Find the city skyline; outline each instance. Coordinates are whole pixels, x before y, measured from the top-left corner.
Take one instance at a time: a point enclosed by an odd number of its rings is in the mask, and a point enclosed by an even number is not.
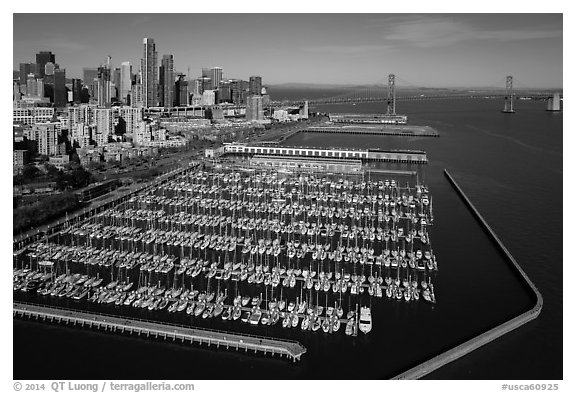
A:
[[[192,78],[200,76],[202,67],[223,67],[225,78],[240,78],[246,80],[252,75],[260,75],[267,85],[291,83],[346,84],[385,84],[388,73],[395,73],[406,86],[441,87],[496,87],[507,74],[514,75],[517,87],[562,87],[562,14],[242,14],[14,14],[14,38],[13,69],[18,70],[20,63],[33,62],[35,54],[41,51],[52,51],[56,56],[56,63],[67,70],[67,78],[81,77],[84,67],[95,67],[105,63],[107,54],[111,56],[113,66],[118,67],[124,60],[139,66],[142,55],[142,41],[144,37],[154,38],[159,59],[166,54],[174,54],[174,71],[187,73],[190,66]]]

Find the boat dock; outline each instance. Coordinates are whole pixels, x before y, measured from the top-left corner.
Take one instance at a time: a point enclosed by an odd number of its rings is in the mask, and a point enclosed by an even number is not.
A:
[[[109,315],[84,312],[68,309],[17,302],[13,302],[13,315],[24,318],[55,322],[70,325],[93,328],[100,330],[133,334],[140,336],[169,339],[176,341],[204,344],[218,348],[234,349],[238,351],[243,350],[249,352],[277,355],[288,358],[294,362],[300,359],[302,355],[306,353],[306,347],[295,341],[272,339],[264,337],[191,327]]]
[[[421,378],[443,366],[460,358],[481,347],[526,324],[539,316],[543,305],[543,299],[539,291],[521,267],[500,240],[447,170],[444,170],[445,175],[458,194],[463,200],[473,215],[481,224],[483,228],[505,256],[515,272],[528,288],[532,294],[535,302],[531,309],[485,332],[445,352],[438,355],[431,359],[400,374],[392,379],[417,379]]]

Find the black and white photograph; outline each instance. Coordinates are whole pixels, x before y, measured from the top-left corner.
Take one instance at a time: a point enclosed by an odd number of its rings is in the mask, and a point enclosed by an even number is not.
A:
[[[563,336],[564,279],[571,281],[562,250],[570,250],[570,219],[562,215],[572,210],[570,189],[563,187],[563,126],[563,45],[564,14],[556,9],[528,13],[499,11],[496,6],[480,12],[387,12],[383,5],[341,11],[324,6],[311,10],[288,3],[261,7],[229,10],[216,4],[135,6],[119,14],[110,3],[106,12],[22,9],[11,14],[13,55],[12,271],[11,318],[12,351],[4,351],[12,369],[6,391],[257,391],[282,390],[423,391],[433,381],[461,381],[461,389],[566,391],[563,355],[570,355]],[[415,384],[385,380],[422,380]]]

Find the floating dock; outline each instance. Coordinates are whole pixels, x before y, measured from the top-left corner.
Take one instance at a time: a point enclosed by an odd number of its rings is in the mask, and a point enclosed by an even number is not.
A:
[[[306,353],[306,347],[295,341],[281,340],[251,335],[204,329],[164,323],[85,312],[74,310],[25,303],[13,302],[13,315],[24,318],[55,322],[107,331],[126,333],[169,340],[202,344],[240,351],[277,355],[290,359],[294,362],[301,359],[302,355]]]
[[[481,224],[483,228],[505,256],[514,270],[530,290],[534,298],[535,302],[534,306],[529,310],[508,321],[505,322],[467,341],[393,378],[394,379],[419,379],[447,364],[456,360],[518,328],[535,319],[539,316],[543,305],[543,300],[541,294],[524,271],[516,261],[459,186],[446,169],[444,171],[445,175],[458,194],[463,200],[474,216]]]

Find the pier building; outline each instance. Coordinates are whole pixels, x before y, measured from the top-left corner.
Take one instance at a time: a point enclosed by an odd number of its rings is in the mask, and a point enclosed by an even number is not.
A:
[[[223,150],[224,154],[238,155],[252,157],[256,155],[266,156],[287,157],[299,157],[331,159],[355,159],[364,162],[374,161],[395,162],[425,164],[428,162],[426,152],[419,150],[392,150],[370,149],[332,148],[307,147],[297,146],[282,146],[270,143],[262,144],[231,143],[223,145]]]
[[[407,115],[387,114],[368,114],[346,113],[337,113],[335,114],[329,114],[329,118],[331,122],[338,123],[346,123],[369,124],[407,124]]]
[[[292,157],[288,158],[282,157],[273,157],[261,155],[255,155],[250,160],[250,166],[274,169],[281,169],[299,172],[318,172],[341,173],[345,173],[349,174],[362,172],[362,160],[334,159],[314,159],[303,157]]]

